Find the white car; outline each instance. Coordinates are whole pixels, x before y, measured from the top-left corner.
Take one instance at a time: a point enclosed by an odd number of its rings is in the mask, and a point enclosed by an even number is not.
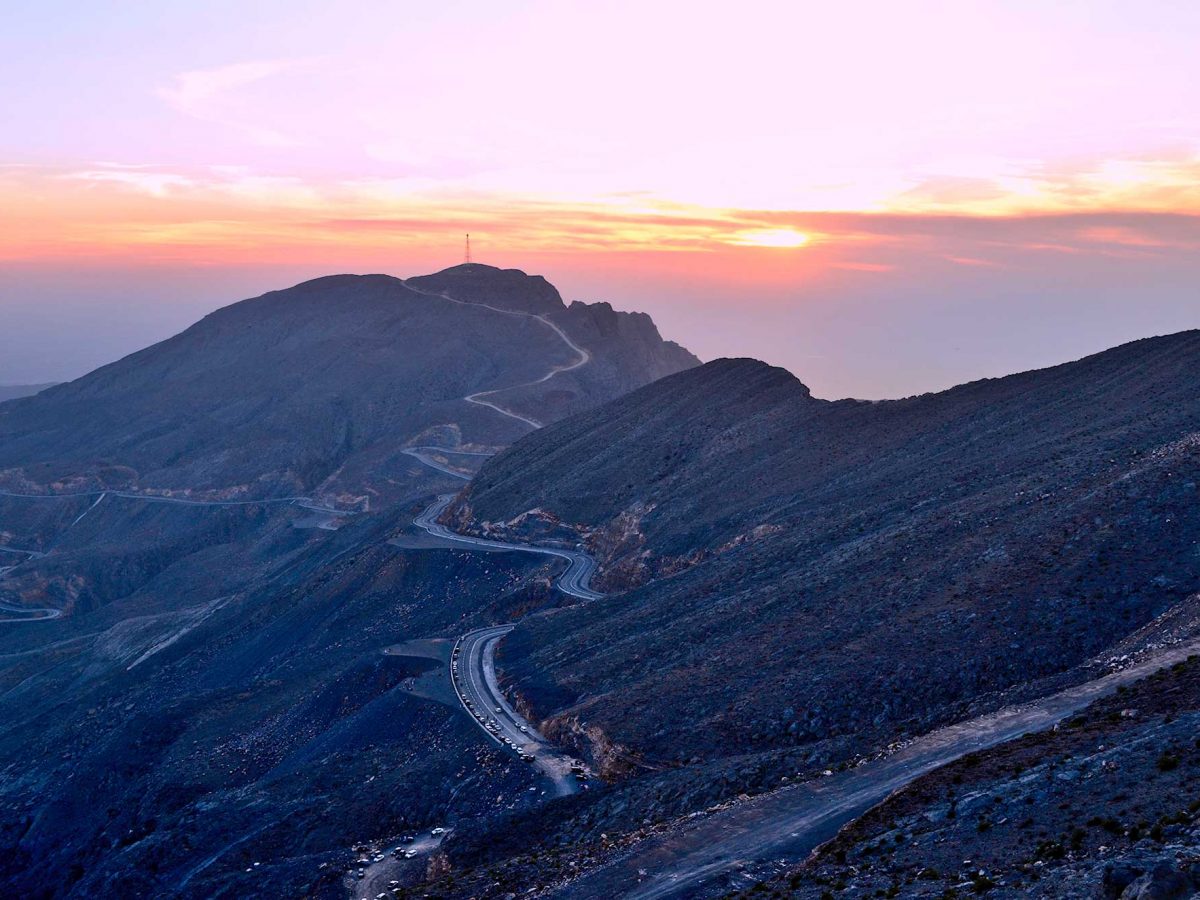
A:
[[[444,834],[447,830],[443,827],[436,827],[431,830],[431,835],[438,836]]]

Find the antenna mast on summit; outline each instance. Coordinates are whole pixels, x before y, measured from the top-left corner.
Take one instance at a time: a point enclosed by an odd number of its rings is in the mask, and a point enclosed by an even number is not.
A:
[[[465,246],[464,263],[469,265],[472,261],[471,256],[470,237],[468,232],[466,236]]]

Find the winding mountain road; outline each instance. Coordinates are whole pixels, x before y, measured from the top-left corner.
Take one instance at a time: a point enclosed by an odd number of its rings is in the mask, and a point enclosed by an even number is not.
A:
[[[464,709],[491,740],[515,753],[541,771],[552,784],[555,796],[566,796],[582,790],[579,778],[585,771],[577,760],[559,750],[518,713],[507,700],[499,686],[495,668],[495,653],[500,642],[516,625],[502,624],[469,631],[456,641],[451,655],[450,676],[455,695]],[[487,552],[530,552],[567,559],[568,567],[555,582],[563,592],[584,600],[593,600],[604,596],[588,587],[596,562],[585,552],[484,539],[457,534],[436,521],[455,496],[444,493],[414,518],[414,524],[431,536],[456,546]]]
[[[488,304],[466,301],[455,298],[444,292],[430,291],[413,285],[405,279],[404,284],[409,290],[428,296],[435,297],[460,305],[485,308],[501,314],[537,320],[555,332],[558,336],[576,355],[576,359],[568,364],[553,366],[549,372],[538,379],[509,386],[472,393],[461,398],[467,402],[488,407],[505,416],[525,423],[536,429],[543,427],[543,423],[505,408],[486,398],[511,390],[539,385],[562,373],[577,369],[588,363],[592,358],[590,352],[575,343],[563,329],[543,315],[506,309]]]
[[[803,859],[842,827],[922,775],[973,752],[984,750],[1030,733],[1047,730],[1097,700],[1130,683],[1200,652],[1200,640],[1192,640],[1158,653],[1130,667],[1036,700],[937,730],[919,738],[893,754],[831,776],[774,791],[722,811],[671,833],[646,839],[607,864],[557,889],[551,895],[558,898],[618,897],[633,900],[673,897],[701,897],[726,894],[726,887],[713,879],[737,867],[782,857]]]
[[[445,474],[464,480],[471,480],[472,475],[449,467],[429,454],[435,453],[445,455],[462,455],[489,458],[495,454],[489,452],[460,450],[433,446],[417,446],[403,449],[401,452],[414,458],[427,466]]]
[[[59,535],[58,540],[108,497],[199,507],[230,507],[268,505],[290,505],[331,516],[342,516],[353,515],[353,511],[339,510],[325,506],[308,497],[290,497],[249,500],[204,500],[157,495],[142,494],[126,491],[104,490],[47,494],[31,494],[0,490],[0,497],[33,500],[49,500],[63,498],[96,497],[95,501],[82,513]],[[0,613],[9,613],[12,618],[0,618],[0,624],[45,621],[61,618],[62,610],[51,608],[27,608],[0,603]],[[41,559],[48,553],[0,547],[2,551],[25,553],[31,559]],[[1,578],[17,566],[0,567]]]
[[[100,499],[107,497],[114,497],[144,501],[206,507],[228,507],[266,505],[293,505],[314,511],[335,515],[353,515],[354,511],[340,510],[322,505],[312,498],[299,496],[238,500],[207,500],[111,490],[99,490],[80,492],[68,492],[52,494],[34,494],[0,491],[0,497],[43,500],[78,497],[96,497]]]
[[[543,773],[553,783],[555,796],[566,796],[580,791],[580,784],[572,771],[573,759],[555,747],[509,704],[499,686],[495,670],[495,652],[499,642],[515,627],[512,623],[475,630],[459,638],[454,647],[451,666],[451,679],[458,698],[471,717],[490,739],[520,755]]]
[[[596,569],[596,561],[587,552],[472,537],[456,533],[436,521],[454,498],[454,494],[445,494],[440,496],[414,519],[414,524],[432,536],[467,548],[492,552],[514,551],[554,556],[568,561],[568,568],[557,578],[557,587],[565,593],[583,600],[597,600],[605,595],[589,588],[590,580]]]

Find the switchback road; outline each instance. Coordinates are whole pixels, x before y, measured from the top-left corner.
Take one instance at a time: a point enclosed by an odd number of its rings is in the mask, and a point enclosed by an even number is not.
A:
[[[567,796],[582,789],[578,778],[584,771],[577,760],[558,750],[512,707],[499,687],[495,669],[495,651],[500,642],[515,626],[510,623],[474,630],[460,637],[453,647],[450,669],[451,682],[459,702],[476,723],[493,741],[517,754],[540,770],[551,781],[556,796]],[[587,553],[470,537],[455,533],[436,521],[455,496],[446,494],[440,496],[414,519],[414,524],[432,536],[466,548],[493,552],[514,551],[538,553],[568,559],[568,568],[557,581],[560,590],[586,601],[604,596],[587,586],[596,565]]]
[[[456,533],[436,521],[453,499],[454,495],[446,494],[440,496],[428,507],[414,519],[414,524],[430,535],[468,548],[494,552],[501,551],[515,551],[554,556],[568,561],[568,568],[558,579],[557,585],[563,592],[584,600],[598,600],[604,595],[588,587],[596,566],[595,560],[588,554],[582,551],[506,542],[467,536]]]
[[[0,491],[0,497],[41,500],[78,497],[114,497],[152,502],[166,503],[205,507],[228,507],[266,505],[293,505],[314,511],[335,515],[354,515],[353,511],[339,510],[322,505],[312,498],[296,496],[287,497],[238,500],[208,500],[112,490],[98,490],[96,491],[72,492],[49,494],[35,494]]]
[[[251,500],[207,500],[135,493],[126,491],[104,490],[60,493],[56,494],[31,494],[0,490],[0,497],[27,500],[49,500],[63,498],[94,497],[95,501],[68,526],[63,533],[73,527],[106,498],[112,497],[156,503],[164,503],[198,507],[232,507],[266,505],[291,505],[333,517],[353,515],[352,511],[337,510],[323,505],[308,497],[288,497]],[[51,608],[29,608],[0,604],[0,613],[9,613],[12,618],[0,618],[0,624],[19,622],[45,621],[60,618],[63,611]],[[6,551],[25,553],[32,560],[46,557],[46,553],[2,547]],[[1,577],[16,566],[0,567]]]
[[[506,387],[476,392],[463,397],[464,401],[490,408],[501,414],[527,424],[536,429],[542,427],[543,423],[505,408],[486,398],[518,388],[535,386],[544,383],[559,374],[577,369],[587,364],[591,359],[590,352],[576,344],[561,327],[542,315],[505,309],[488,304],[465,301],[455,298],[444,292],[436,292],[423,289],[404,281],[405,286],[414,292],[442,299],[459,305],[480,307],[505,315],[537,320],[555,332],[558,336],[576,355],[576,359],[568,364],[553,366],[549,372],[538,379]]]

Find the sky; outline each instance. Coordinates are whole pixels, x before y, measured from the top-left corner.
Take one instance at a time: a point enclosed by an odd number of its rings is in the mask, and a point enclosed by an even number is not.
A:
[[[650,312],[663,332],[703,357],[753,356],[792,370],[821,397],[899,397],[1067,360],[1136,338],[1200,326],[1200,5],[1171,0],[1022,2],[847,0],[843,2],[454,2],[58,2],[8,5],[0,35],[0,384],[69,379],[177,331],[217,306],[334,271],[420,274],[462,262],[463,233],[470,232],[476,261],[545,274],[566,297]]]

